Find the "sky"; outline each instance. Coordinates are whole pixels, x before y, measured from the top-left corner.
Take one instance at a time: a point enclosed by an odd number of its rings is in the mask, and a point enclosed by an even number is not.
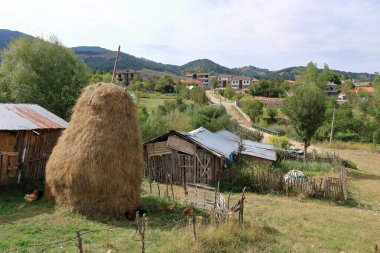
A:
[[[275,70],[293,66],[304,66],[313,60],[321,69],[326,62],[330,68],[340,70],[372,73],[380,70],[380,0],[123,0],[67,0],[63,1],[41,0],[2,0],[0,11],[0,29],[16,30],[35,36],[47,37],[55,34],[65,46],[99,46],[116,51],[119,44],[122,51],[137,56],[164,63],[181,65],[193,60],[206,58],[228,67],[253,66]]]

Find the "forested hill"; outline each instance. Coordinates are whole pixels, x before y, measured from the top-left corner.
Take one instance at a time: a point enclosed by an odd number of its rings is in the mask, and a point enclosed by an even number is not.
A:
[[[22,33],[21,32],[8,30],[6,29],[0,29],[0,50],[1,50],[6,47],[11,40],[15,38],[17,38],[23,35],[27,35]]]
[[[122,52],[120,56],[119,68],[127,68],[139,70],[142,69],[148,69],[163,72],[172,73],[176,75],[182,75],[188,72],[205,72],[213,74],[217,74],[221,73],[230,74],[242,75],[254,77],[258,79],[263,78],[272,78],[279,77],[290,80],[294,80],[303,70],[306,67],[291,67],[276,71],[273,71],[252,66],[248,66],[237,68],[228,68],[218,64],[208,59],[201,59],[192,61],[181,66],[161,63],[143,58],[136,57],[132,55]],[[72,48],[73,51],[92,69],[112,70],[116,53],[116,52],[96,46],[82,46]],[[16,31],[0,29],[0,51],[13,39],[26,34]],[[340,75],[344,76],[346,78],[354,79],[362,81],[368,81],[372,79],[372,75],[365,73],[356,73],[340,71],[335,71]]]

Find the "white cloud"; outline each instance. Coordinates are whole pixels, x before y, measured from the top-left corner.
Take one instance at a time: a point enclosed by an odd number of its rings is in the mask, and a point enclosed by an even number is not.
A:
[[[172,64],[183,64],[191,60],[202,58],[209,58],[228,67],[251,65],[273,69],[305,64],[310,61],[315,61],[322,67],[324,62],[336,69],[373,72],[380,69],[380,5],[376,0],[348,1],[339,0],[323,1],[311,0],[307,1],[297,0],[282,1],[278,0],[185,0],[181,1],[171,0],[127,0],[92,1],[88,0],[77,1],[69,0],[63,2],[43,0],[35,1],[11,1],[7,0],[2,2],[0,27],[17,30],[34,35],[43,35],[56,34],[67,46],[90,45],[97,45],[111,49],[116,49],[118,44],[122,45],[122,50],[137,56]]]

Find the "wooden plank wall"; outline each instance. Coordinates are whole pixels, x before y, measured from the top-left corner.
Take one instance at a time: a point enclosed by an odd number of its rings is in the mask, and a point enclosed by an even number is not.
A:
[[[177,184],[192,183],[197,183],[208,184],[219,179],[221,162],[219,158],[204,150],[199,149],[196,151],[198,155],[191,155],[178,152],[179,151],[172,150],[172,154],[168,155],[154,156],[147,156],[147,166],[145,170],[145,175],[153,180],[164,182],[169,182],[169,175],[171,178],[173,183]]]
[[[43,179],[45,174],[45,169],[46,163],[58,139],[61,134],[62,130],[58,129],[52,130],[24,131],[4,131],[0,132],[0,150],[3,154],[1,157],[2,162],[1,167],[0,180],[0,184],[3,185],[7,184],[11,181],[17,181],[18,172],[21,170],[21,180],[37,181]],[[12,152],[18,154],[10,156]]]

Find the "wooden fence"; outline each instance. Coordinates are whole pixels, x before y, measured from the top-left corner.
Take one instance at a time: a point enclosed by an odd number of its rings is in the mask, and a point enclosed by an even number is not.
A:
[[[255,168],[248,168],[243,170],[244,174],[249,177],[249,182],[251,190],[264,193],[277,192],[283,192],[288,196],[302,194],[313,197],[317,197],[324,198],[336,201],[341,200],[347,200],[348,197],[346,185],[346,170],[342,164],[340,164],[340,168],[339,177],[332,177],[316,178],[312,177],[298,178],[290,178],[286,179],[284,178],[285,174],[279,171],[275,171],[269,168],[263,168],[259,167]]]

